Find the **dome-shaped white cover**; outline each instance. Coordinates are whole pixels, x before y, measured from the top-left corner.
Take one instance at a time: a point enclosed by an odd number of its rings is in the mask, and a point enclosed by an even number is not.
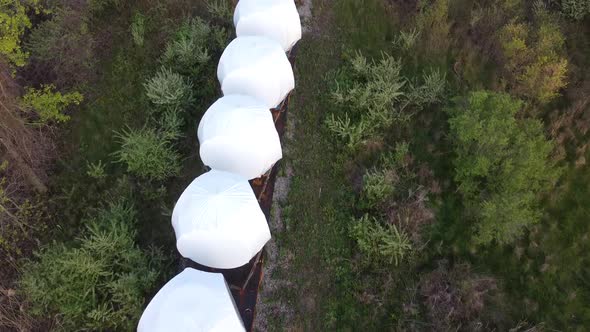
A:
[[[235,173],[249,179],[257,178],[267,172],[282,156],[282,151],[280,141],[271,112],[263,103],[249,96],[237,95],[227,95],[216,101],[206,112],[202,118],[198,128],[198,137],[200,144],[200,155],[204,164],[214,169]]]
[[[203,265],[215,268],[231,269],[245,265],[259,252],[271,237],[266,218],[261,210],[258,202],[247,180],[239,175],[223,171],[211,170],[195,179],[184,191],[177,202],[172,215],[172,224],[175,231],[177,242],[177,248],[181,255]]]
[[[237,5],[234,14],[234,22],[237,36],[262,36],[270,38],[280,43],[284,51],[290,50],[301,38],[302,32],[300,18],[294,0],[240,0]]]
[[[139,322],[137,332],[188,332],[201,331],[212,332],[245,331],[242,322],[223,276],[218,273],[208,273],[189,268],[187,268],[171,280],[155,295],[143,313]]]
[[[265,103],[270,108],[276,108],[294,87],[294,74],[287,57],[279,43],[269,38],[256,36],[242,36],[233,40],[224,51],[219,62],[217,74],[224,95],[234,94],[251,96]]]

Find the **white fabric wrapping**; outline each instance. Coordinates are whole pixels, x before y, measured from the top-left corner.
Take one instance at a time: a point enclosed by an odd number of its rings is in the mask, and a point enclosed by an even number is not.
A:
[[[280,43],[285,52],[290,50],[301,38],[302,32],[300,18],[294,0],[240,0],[237,5],[234,14],[234,24],[237,36],[262,36],[270,38]]]
[[[279,136],[276,130],[271,112],[264,104],[249,96],[235,95],[227,95],[216,101],[204,114],[198,128],[198,137],[200,144],[200,155],[204,164],[214,169],[235,173],[249,179],[254,179],[266,173],[282,156],[282,151]]]
[[[137,332],[193,332],[197,331],[210,332],[216,332],[245,331],[244,327],[228,287],[222,274],[216,273],[208,273],[189,268],[187,268],[171,280],[155,295],[143,313],[139,322]]]
[[[247,180],[236,174],[215,170],[211,170],[195,179],[184,191],[177,202],[172,215],[172,224],[176,234],[177,248],[181,255],[203,265],[215,268],[231,269],[245,265],[259,252],[271,237],[266,218],[261,210],[258,202]]]
[[[268,38],[256,36],[242,36],[233,40],[224,51],[219,62],[217,74],[224,95],[234,94],[251,96],[265,103],[268,108],[276,108],[294,87],[294,74],[287,57],[279,43]]]

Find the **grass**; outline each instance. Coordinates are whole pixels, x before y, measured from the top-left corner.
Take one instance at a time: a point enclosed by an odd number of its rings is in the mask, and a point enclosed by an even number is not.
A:
[[[282,211],[286,230],[275,235],[281,255],[292,257],[289,265],[277,273],[295,286],[280,291],[276,298],[262,300],[286,302],[294,311],[293,321],[287,321],[278,316],[272,318],[275,330],[281,330],[291,325],[297,330],[379,330],[392,329],[400,311],[400,300],[393,300],[389,311],[392,317],[373,321],[354,293],[371,282],[372,275],[356,275],[350,265],[354,255],[354,246],[347,234],[348,222],[355,209],[351,183],[350,161],[341,158],[324,125],[324,117],[332,107],[329,96],[330,74],[342,64],[342,53],[359,49],[370,57],[379,57],[382,52],[392,52],[391,40],[399,29],[411,23],[410,15],[396,14],[392,8],[401,7],[397,2],[390,6],[379,0],[344,0],[336,2],[314,1],[314,15],[317,25],[301,42],[297,57],[296,72],[297,88],[291,101],[289,121],[295,121],[292,139],[285,142],[285,161],[294,171],[288,199]],[[447,130],[446,116],[439,107],[427,110],[430,122],[417,127],[422,129],[413,133],[413,151],[418,159],[430,165],[443,186],[442,200],[433,202],[437,219],[426,255],[414,271],[399,271],[400,284],[393,297],[412,296],[410,289],[415,287],[421,272],[430,271],[439,259],[471,263],[475,271],[498,278],[504,299],[498,308],[493,306],[489,314],[503,316],[495,320],[508,330],[521,320],[537,323],[545,322],[548,327],[581,329],[586,323],[589,315],[584,307],[589,299],[585,250],[590,231],[587,226],[588,212],[588,167],[568,171],[561,187],[555,194],[561,198],[547,205],[547,215],[539,226],[531,230],[531,234],[514,246],[499,248],[475,248],[470,242],[472,228],[464,216],[461,198],[455,191],[451,148],[444,134]],[[499,83],[499,66],[467,34],[470,14],[464,10],[472,1],[454,1],[449,10],[449,20],[456,23],[450,31],[450,48],[446,59],[434,60],[428,58],[428,50],[414,58],[404,70],[407,76],[415,76],[432,64],[443,70],[450,82],[449,95],[458,95],[476,89],[503,89]],[[589,44],[587,38],[576,32],[568,41],[568,47],[577,64],[583,67],[588,59],[582,55]],[[463,79],[457,78],[452,67],[456,68]]]

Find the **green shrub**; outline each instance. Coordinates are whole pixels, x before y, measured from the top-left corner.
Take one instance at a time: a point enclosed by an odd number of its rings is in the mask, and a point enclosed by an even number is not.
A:
[[[333,114],[325,120],[328,129],[344,140],[349,149],[353,150],[368,139],[378,139],[383,129],[388,127],[395,121],[402,121],[407,120],[408,116],[400,105],[405,96],[403,89],[406,84],[406,80],[401,74],[401,62],[388,55],[384,54],[382,59],[378,62],[370,62],[358,52],[350,61],[348,66],[336,80],[336,85],[332,92],[332,99],[344,114],[338,116]]]
[[[385,170],[380,170],[374,169],[367,172],[363,177],[363,186],[361,198],[362,205],[369,208],[377,207],[385,202],[390,198],[394,191],[394,174]]]
[[[192,83],[181,75],[172,71],[172,70],[162,67],[160,71],[153,77],[144,84],[146,91],[146,95],[153,104],[166,108],[184,108],[193,102],[193,87]]]
[[[34,0],[28,1],[0,0],[0,55],[6,57],[9,62],[17,66],[24,66],[28,55],[21,47],[21,39],[27,29],[31,29],[32,25],[27,13],[31,9],[38,13],[40,10],[39,0]]]
[[[561,31],[558,23],[543,6],[535,6],[535,14],[536,26],[532,26],[526,23],[512,22],[502,27],[498,33],[498,38],[504,59],[505,74],[514,91],[521,96],[534,100],[542,104],[548,103],[559,95],[559,90],[567,86],[567,79],[568,61],[564,55],[565,45],[565,37]]]
[[[571,19],[579,21],[586,17],[586,15],[590,14],[590,0],[561,0],[561,12]]]
[[[131,129],[125,130],[117,135],[121,142],[121,149],[114,153],[118,161],[127,165],[127,171],[140,177],[155,180],[163,180],[169,177],[177,175],[180,170],[180,157],[178,153],[171,145],[169,139],[159,132],[151,128],[145,127],[141,129]]]
[[[370,266],[378,266],[384,263],[397,265],[410,253],[412,246],[408,236],[391,223],[384,226],[376,219],[366,214],[359,219],[353,219],[350,228],[350,235],[355,241],[364,258],[365,262]]]
[[[516,115],[522,107],[522,102],[504,94],[498,94],[479,90],[457,100],[454,108],[448,109],[450,130],[456,156],[454,163],[456,170],[455,179],[470,213],[475,219],[475,242],[482,244],[496,243],[505,244],[512,243],[522,235],[526,228],[539,220],[541,214],[539,208],[539,195],[553,185],[559,173],[549,158],[554,145],[544,137],[542,122],[530,119],[517,119]]]
[[[96,163],[87,163],[87,169],[86,174],[92,178],[96,180],[102,180],[107,177],[106,171],[105,170],[105,166],[102,162],[102,160],[100,160]]]
[[[211,58],[208,49],[212,28],[206,22],[199,18],[194,18],[184,22],[173,40],[168,43],[161,59],[163,65],[179,73],[191,76],[195,76],[199,74],[203,66],[208,63]]]
[[[43,85],[40,89],[28,88],[26,93],[22,99],[22,103],[25,108],[33,110],[38,114],[41,123],[48,123],[53,121],[58,122],[67,122],[71,117],[63,113],[69,105],[78,105],[83,101],[83,96],[77,92],[63,94],[60,92],[55,92],[55,86],[51,85]]]
[[[134,44],[140,47],[144,45],[145,33],[145,25],[146,21],[145,16],[137,12],[133,17],[130,29]]]
[[[167,110],[161,114],[156,121],[158,126],[159,130],[164,138],[169,141],[174,141],[182,137],[183,133],[182,128],[184,124],[184,120],[180,115],[178,110],[175,109],[171,110]]]
[[[425,51],[431,56],[443,60],[451,43],[450,32],[451,25],[449,21],[448,13],[449,9],[449,0],[421,0],[418,4],[419,13],[416,17],[416,26],[421,33],[420,48]]]
[[[88,81],[94,74],[92,70],[96,62],[94,49],[96,45],[94,38],[89,28],[86,15],[68,7],[55,9],[52,14],[52,18],[42,22],[32,30],[25,47],[35,61],[46,66],[52,70],[57,79],[54,83],[58,86],[74,86]]]
[[[120,0],[89,0],[88,3],[88,7],[91,11],[95,13],[99,13],[105,10],[110,8],[114,8],[116,9],[121,7],[124,2]]]
[[[233,23],[233,12],[232,7],[233,7],[231,2],[227,0],[207,0],[206,2],[209,13],[214,17],[224,23],[231,24]]]
[[[432,70],[429,72],[424,72],[422,76],[422,85],[412,86],[408,95],[408,101],[419,107],[437,103],[442,101],[445,95],[446,81],[446,76],[438,70]]]
[[[38,316],[46,317],[50,315],[57,317],[61,330],[67,331],[80,330],[133,330],[141,313],[146,293],[152,290],[159,275],[162,260],[161,255],[156,251],[148,253],[141,251],[135,244],[136,232],[133,227],[136,220],[136,211],[127,204],[119,202],[99,212],[97,216],[86,221],[88,229],[84,236],[76,240],[74,247],[54,243],[38,253],[38,260],[29,262],[24,266],[20,285],[31,306],[31,312]]]

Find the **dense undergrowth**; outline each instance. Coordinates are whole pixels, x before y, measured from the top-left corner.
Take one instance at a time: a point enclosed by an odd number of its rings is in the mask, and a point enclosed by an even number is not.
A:
[[[196,126],[205,109],[219,94],[215,77],[216,61],[232,36],[229,2],[147,1],[127,2],[94,0],[81,2],[73,1],[41,2],[17,1],[0,10],[24,9],[32,20],[24,23],[22,33],[13,33],[19,47],[4,65],[12,72],[3,79],[3,88],[14,86],[14,97],[6,110],[16,115],[25,126],[43,133],[42,140],[52,146],[51,155],[44,159],[45,165],[35,165],[35,147],[14,152],[34,155],[21,161],[32,165],[30,174],[22,172],[11,158],[4,164],[3,191],[5,216],[0,233],[1,259],[9,263],[2,268],[0,330],[134,330],[147,299],[176,271],[174,243],[169,221],[172,207],[183,186],[204,170],[197,153]],[[23,185],[33,176],[38,175],[44,186],[37,195]],[[25,90],[22,99],[18,95],[20,89]]]
[[[293,318],[287,321],[276,315],[273,328],[345,330],[584,330],[589,323],[586,244],[588,235],[587,178],[588,75],[583,71],[588,61],[588,21],[579,20],[554,3],[463,1],[443,0],[411,2],[368,0],[364,1],[314,2],[315,25],[300,47],[297,64],[298,88],[292,100],[295,120],[293,137],[287,144],[286,162],[293,175],[288,200],[281,208],[285,230],[278,235],[279,252],[289,262],[275,274],[295,285],[292,290],[279,291],[273,300],[293,306]]]

